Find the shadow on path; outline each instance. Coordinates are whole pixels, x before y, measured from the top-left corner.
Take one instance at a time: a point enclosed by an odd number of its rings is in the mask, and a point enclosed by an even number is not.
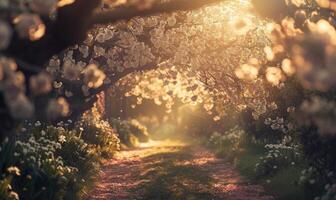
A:
[[[116,158],[106,163],[102,170],[100,183],[92,194],[90,199],[95,200],[273,200],[273,197],[267,195],[261,186],[252,184],[242,178],[230,163],[220,159],[216,158],[214,154],[204,148],[198,147],[187,146],[180,143],[164,142],[155,142],[141,148],[120,152]]]
[[[141,178],[150,181],[142,184],[136,189],[137,193],[142,195],[138,197],[134,197],[134,199],[149,200],[170,200],[185,199],[192,200],[211,199],[215,199],[215,197],[211,192],[211,188],[213,181],[208,172],[198,166],[192,165],[193,156],[189,147],[183,147],[178,152],[162,153],[149,156],[144,159],[144,163],[146,163],[141,170]]]

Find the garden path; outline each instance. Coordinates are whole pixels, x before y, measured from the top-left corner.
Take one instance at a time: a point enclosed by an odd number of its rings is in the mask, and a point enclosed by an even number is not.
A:
[[[223,200],[273,200],[274,198],[266,193],[262,186],[250,183],[241,176],[235,169],[232,163],[216,157],[212,152],[203,148],[186,145],[182,143],[169,141],[157,142],[152,142],[135,149],[122,151],[117,154],[115,158],[105,163],[100,174],[100,182],[90,196],[89,200]]]

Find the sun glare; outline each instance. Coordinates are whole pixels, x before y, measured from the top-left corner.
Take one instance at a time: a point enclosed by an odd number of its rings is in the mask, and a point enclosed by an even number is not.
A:
[[[255,14],[251,12],[252,8],[252,4],[250,0],[240,0],[238,1],[232,1],[225,3],[221,5],[223,13],[223,16],[227,18],[227,19],[223,21],[229,30],[235,34],[239,35],[244,34],[250,30],[260,25],[260,20]]]

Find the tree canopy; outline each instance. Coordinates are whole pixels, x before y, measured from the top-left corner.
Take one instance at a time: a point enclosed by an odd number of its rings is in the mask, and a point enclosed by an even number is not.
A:
[[[203,103],[205,108],[218,119],[226,113],[226,107],[240,111],[250,109],[255,119],[269,110],[278,107],[270,97],[271,91],[284,87],[295,73],[303,88],[325,92],[333,88],[334,75],[333,58],[335,34],[333,13],[334,7],[332,1],[285,0],[281,1],[239,0],[226,1],[214,0],[123,1],[49,0],[19,0],[15,1],[1,0],[1,15],[1,67],[2,117],[8,121],[7,126],[11,127],[15,121],[34,117],[53,120],[65,117],[76,117],[91,107],[97,99],[97,94],[114,86],[118,82],[136,85],[126,95],[136,95],[140,98],[153,98],[158,104],[165,100],[167,108],[171,106],[174,95],[185,101]],[[154,69],[159,69],[145,74],[143,72]]]

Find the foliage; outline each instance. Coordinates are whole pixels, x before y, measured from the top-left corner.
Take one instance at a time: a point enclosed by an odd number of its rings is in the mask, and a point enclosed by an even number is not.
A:
[[[92,113],[84,115],[81,120],[77,123],[78,129],[82,130],[81,131],[81,136],[85,142],[92,146],[95,151],[102,156],[106,158],[111,157],[115,152],[119,150],[120,146],[120,142],[114,129],[110,125],[107,121],[102,120],[99,115]]]
[[[69,123],[60,123],[56,126],[46,125],[38,121],[34,123],[27,122],[27,124],[13,141],[5,140],[1,146],[1,161],[0,159],[1,173],[4,175],[1,187],[4,192],[1,193],[1,199],[6,197],[6,189],[12,196],[15,191],[21,199],[44,199],[48,198],[55,199],[81,199],[86,197],[89,188],[93,183],[98,172],[99,157],[82,139],[78,137],[79,133],[68,129]],[[9,183],[13,191],[8,190]]]
[[[269,144],[265,145],[267,152],[265,156],[260,157],[259,161],[255,166],[256,175],[259,176],[268,176],[273,175],[279,170],[288,168],[288,166],[297,164],[302,162],[300,153],[297,146],[290,146],[287,144],[281,143],[279,144]]]
[[[234,163],[237,169],[240,173],[251,181],[257,182],[265,187],[266,191],[270,192],[273,195],[280,200],[305,200],[310,199],[305,197],[305,191],[303,186],[297,183],[301,175],[302,163],[297,163],[294,165],[290,165],[287,167],[280,168],[271,176],[257,176],[255,169],[256,164],[260,161],[260,157],[264,157],[267,152],[264,146],[259,143],[255,143],[247,142],[242,147],[243,151],[235,157]]]
[[[109,119],[109,122],[113,128],[117,131],[120,142],[128,147],[135,147],[139,145],[139,139],[132,133],[131,128],[131,127],[128,121],[125,121],[117,119]]]
[[[19,200],[19,197],[17,193],[13,191],[12,190],[11,181],[12,183],[12,176],[7,176],[0,180],[0,195],[1,199],[6,200]]]
[[[331,184],[327,184],[326,186],[325,184],[325,193],[319,197],[317,197],[313,200],[330,200],[335,199],[336,191],[336,186],[335,184],[329,185]]]
[[[130,131],[140,140],[138,141],[143,143],[149,141],[149,134],[146,126],[143,125],[138,121],[134,119],[133,119],[129,121]]]
[[[59,156],[61,156],[65,164],[73,167],[78,170],[76,174],[72,174],[69,182],[67,186],[71,192],[68,192],[65,199],[78,199],[86,197],[88,193],[93,187],[96,180],[97,175],[99,172],[99,160],[102,158],[96,154],[97,150],[93,151],[91,147],[82,139],[77,136],[73,135],[69,135],[66,139],[67,141],[62,144],[62,151],[59,152]]]
[[[244,142],[244,138],[246,137],[246,132],[239,127],[237,126],[227,131],[223,134],[217,133],[219,132],[214,132],[211,136],[208,142],[208,145],[213,148],[214,148],[216,152],[220,155],[225,155],[225,157],[229,158],[233,156],[235,156],[242,150],[241,147]]]
[[[302,127],[302,133],[300,134],[300,138],[303,145],[303,150],[305,154],[310,165],[314,167],[315,169],[319,171],[319,174],[325,177],[327,176],[324,170],[331,171],[336,171],[336,158],[334,153],[335,151],[335,144],[336,140],[334,137],[326,136],[322,136],[317,133],[317,127],[307,126],[309,127]]]

